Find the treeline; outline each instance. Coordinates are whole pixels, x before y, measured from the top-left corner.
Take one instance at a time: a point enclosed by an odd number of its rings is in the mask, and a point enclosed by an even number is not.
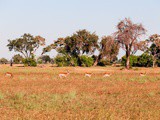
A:
[[[59,38],[52,43],[52,44],[45,47],[45,38],[38,36],[33,36],[30,34],[25,34],[19,38],[13,40],[9,40],[7,46],[11,52],[13,50],[16,52],[21,53],[13,57],[13,62],[17,63],[16,62],[15,58],[22,63],[27,66],[35,66],[39,63],[54,63],[60,66],[85,66],[87,67],[99,65],[101,66],[110,65],[114,63],[122,63],[128,70],[132,66],[152,67],[160,66],[159,62],[160,56],[160,35],[156,34],[150,36],[148,39],[145,40],[139,39],[146,34],[146,30],[142,24],[137,24],[133,23],[130,19],[126,18],[117,24],[117,29],[112,35],[104,36],[100,39],[96,33],[92,33],[86,30],[80,30],[74,33],[70,36],[63,38]],[[58,55],[54,59],[49,57],[46,53],[51,51],[53,49],[57,51]],[[122,59],[118,60],[117,57],[120,47],[124,50],[126,54]],[[36,60],[35,53],[40,46],[44,47],[41,56]],[[138,49],[144,52],[141,56],[134,56]],[[99,55],[95,55],[95,51],[98,51]]]

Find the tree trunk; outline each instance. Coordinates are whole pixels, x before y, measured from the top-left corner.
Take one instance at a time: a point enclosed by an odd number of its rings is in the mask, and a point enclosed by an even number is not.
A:
[[[98,56],[95,61],[93,65],[93,66],[97,66],[98,62],[102,59],[102,54],[98,55]]]
[[[93,65],[93,66],[97,66],[98,62],[98,57],[97,57]]]
[[[153,58],[153,68],[156,67],[156,59],[154,55]]]
[[[130,53],[128,52],[126,52],[126,68],[129,69],[130,67]]]

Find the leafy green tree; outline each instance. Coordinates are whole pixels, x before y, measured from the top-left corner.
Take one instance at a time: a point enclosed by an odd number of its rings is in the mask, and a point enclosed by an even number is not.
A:
[[[56,48],[55,44],[51,44],[51,45],[46,46],[48,47],[44,47],[41,55],[45,54],[45,53],[49,52],[54,49],[56,49]]]
[[[13,50],[16,52],[20,52],[23,56],[25,58],[32,58],[32,57],[36,51],[39,47],[45,45],[45,39],[40,36],[35,36],[35,37],[30,34],[25,34],[21,37],[13,40],[8,40],[9,44],[7,46],[11,52]]]
[[[17,64],[21,64],[23,60],[23,57],[19,54],[15,55],[14,55],[12,59],[13,59],[13,63]]]
[[[98,41],[98,37],[95,33],[91,33],[88,31],[84,29],[85,30],[80,30],[75,33],[71,36],[70,36],[63,38],[59,38],[52,44],[44,48],[42,54],[49,52],[53,49],[57,50],[56,51],[64,56],[68,56],[66,58],[70,59],[70,64],[68,65],[74,65],[72,66],[79,65],[80,65],[80,56],[85,54],[85,55],[89,54],[93,54],[95,51],[95,50],[99,48]]]
[[[29,66],[32,66],[32,64],[35,59],[34,60],[35,53],[39,47],[45,45],[45,39],[40,36],[35,36],[35,37],[30,34],[25,34],[21,37],[13,40],[8,40],[9,44],[7,46],[11,52],[13,49],[16,52],[18,52],[22,54],[23,55],[25,63],[28,63],[28,67]],[[32,62],[32,63],[30,63],[28,62]]]
[[[43,49],[42,55],[43,54],[46,52],[48,52],[52,50],[52,49],[56,49],[57,52],[62,54],[66,54],[70,56],[77,57],[80,55],[87,54],[92,54],[98,47],[98,36],[94,33],[90,33],[89,31],[85,30],[80,30],[78,31],[71,36],[69,36],[65,38],[58,38],[58,40],[57,40],[52,44]]]
[[[7,64],[8,62],[9,61],[5,58],[1,58],[0,60],[0,64]]]
[[[123,48],[125,50],[126,54],[126,64],[125,64],[127,69],[129,69],[130,65],[130,55],[135,54],[137,50],[139,50],[143,49],[143,48],[145,44],[145,43],[143,40],[141,43],[139,38],[146,33],[146,31],[144,27],[143,28],[142,24],[134,24],[131,20],[126,18],[126,19],[123,20],[118,23],[117,28],[117,32],[114,33],[116,41],[120,44],[121,48]]]
[[[153,60],[152,56],[147,53],[144,53],[138,57],[138,66],[141,67],[151,67],[153,64]]]
[[[146,53],[147,52],[152,56],[153,62],[153,67],[155,67],[160,57],[160,35],[156,34],[155,34],[151,36],[150,36],[148,40],[146,41],[148,42],[152,45],[147,49]]]
[[[50,56],[46,55],[43,55],[39,57],[38,60],[39,61],[40,61],[44,64],[52,62],[51,61],[51,60]]]

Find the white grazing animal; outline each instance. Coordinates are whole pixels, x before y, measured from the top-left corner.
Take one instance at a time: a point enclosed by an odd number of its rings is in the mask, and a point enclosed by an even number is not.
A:
[[[68,72],[63,72],[58,74],[60,78],[64,78],[63,77],[65,78],[70,74],[68,70],[66,71]]]
[[[91,77],[92,75],[92,73],[85,73],[85,77]]]
[[[139,75],[143,77],[146,76],[146,72],[144,73],[140,73]]]
[[[13,78],[13,74],[9,72],[6,72],[5,75],[7,77]]]
[[[111,73],[104,73],[103,77],[110,77],[111,75]]]

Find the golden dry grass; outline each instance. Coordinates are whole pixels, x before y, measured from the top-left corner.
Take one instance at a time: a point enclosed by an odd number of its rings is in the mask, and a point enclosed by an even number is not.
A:
[[[73,67],[66,67],[62,68],[46,66],[47,67],[37,67],[33,68],[29,67],[22,67],[18,66],[10,67],[7,65],[0,65],[0,119],[14,120],[21,119],[32,120],[36,119],[41,120],[41,119],[58,120],[64,119],[91,120],[109,120],[124,120],[128,119],[135,120],[159,120],[160,118],[160,68],[135,68],[129,71],[125,70],[120,70],[120,68],[108,67],[93,67],[89,68]],[[66,71],[68,69],[71,73],[67,78],[61,79],[58,77],[58,73]],[[94,72],[91,78],[84,77],[84,72]],[[112,73],[112,76],[107,78],[103,78],[103,72]],[[13,73],[13,78],[6,77],[4,72],[9,72]],[[141,72],[147,72],[146,76],[142,77],[138,75]]]

